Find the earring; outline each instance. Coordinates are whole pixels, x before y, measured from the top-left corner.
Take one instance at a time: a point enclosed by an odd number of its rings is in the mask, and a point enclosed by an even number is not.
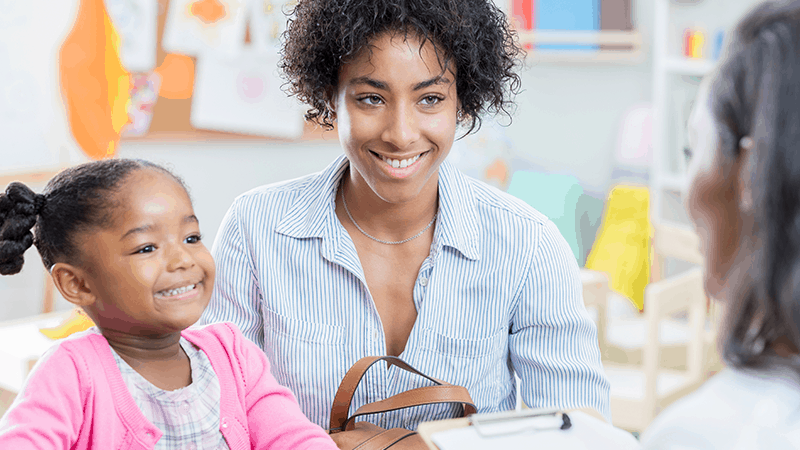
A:
[[[739,147],[747,150],[751,150],[753,149],[755,144],[753,139],[749,136],[745,136],[740,139],[739,146],[741,146]]]

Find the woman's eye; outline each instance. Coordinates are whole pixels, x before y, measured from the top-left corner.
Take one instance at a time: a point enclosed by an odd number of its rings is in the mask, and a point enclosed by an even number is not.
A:
[[[202,236],[200,235],[193,235],[186,238],[186,242],[189,244],[193,244],[198,243],[202,240]]]
[[[370,96],[366,96],[359,98],[359,102],[360,101],[369,105],[380,105],[378,104],[382,103],[382,99],[379,96],[375,95],[368,95]]]
[[[149,253],[155,251],[155,246],[151,245],[146,245],[148,246],[143,247],[136,251],[136,253],[140,254]]]
[[[422,99],[422,103],[427,106],[431,106],[443,101],[443,98],[436,96],[430,95],[432,96],[427,96]]]

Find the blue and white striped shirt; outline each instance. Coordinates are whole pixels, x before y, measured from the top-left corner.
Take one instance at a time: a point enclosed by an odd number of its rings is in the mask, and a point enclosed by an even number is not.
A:
[[[422,263],[412,295],[418,314],[401,359],[429,376],[466,387],[481,413],[513,409],[516,401],[515,371],[521,379],[522,400],[530,407],[593,408],[609,418],[609,385],[602,368],[595,327],[583,305],[579,269],[570,248],[551,221],[520,200],[466,176],[445,161],[439,172],[439,214],[429,257]],[[237,197],[224,219],[212,250],[218,266],[214,294],[201,322],[233,321],[248,338],[263,348],[271,362],[274,377],[294,392],[304,413],[314,422],[327,429],[332,401],[344,373],[361,357],[387,354],[382,324],[371,297],[353,241],[335,214],[336,190],[349,161],[343,155],[321,173],[257,188]],[[368,371],[354,397],[351,412],[362,405],[426,384],[422,378],[382,363]],[[380,426],[415,428],[418,422],[451,417],[453,406],[430,406],[395,412],[369,419]]]

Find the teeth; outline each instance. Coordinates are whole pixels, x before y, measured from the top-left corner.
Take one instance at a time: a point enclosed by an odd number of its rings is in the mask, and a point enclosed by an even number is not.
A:
[[[182,294],[191,290],[197,286],[194,284],[192,285],[186,286],[179,288],[171,290],[167,290],[156,293],[156,296],[163,297],[170,297]]]
[[[420,155],[417,155],[409,159],[399,160],[387,158],[382,156],[381,158],[388,164],[395,168],[405,168],[411,165],[419,159]]]

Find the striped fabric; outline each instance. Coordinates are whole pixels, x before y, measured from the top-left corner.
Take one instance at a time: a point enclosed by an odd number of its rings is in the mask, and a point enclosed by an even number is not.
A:
[[[153,449],[158,450],[230,450],[220,430],[220,384],[207,356],[181,336],[180,343],[190,360],[192,376],[192,382],[189,386],[173,391],[167,391],[157,388],[139,374],[112,349],[112,353],[125,383],[135,402],[145,417],[163,433]]]
[[[483,183],[466,177],[446,162],[441,166],[439,180],[440,207],[430,254],[421,267],[413,293],[418,316],[401,358],[430,376],[467,387],[480,412],[514,409],[516,401],[515,372],[521,379],[522,400],[531,407],[592,407],[609,418],[609,385],[602,369],[595,328],[582,303],[579,269],[569,247],[552,222],[522,202]],[[294,392],[305,414],[315,423],[328,428],[330,408],[338,385],[348,368],[362,356],[386,354],[385,338],[379,316],[370,295],[354,244],[334,213],[336,190],[349,162],[342,155],[320,174],[258,188],[237,197],[224,219],[212,250],[217,266],[216,290],[201,322],[231,321],[268,354],[275,378]],[[426,384],[415,375],[382,364],[367,373],[354,397],[353,408]],[[368,418],[380,426],[415,428],[418,422],[448,417],[454,412],[451,406],[430,406]]]

